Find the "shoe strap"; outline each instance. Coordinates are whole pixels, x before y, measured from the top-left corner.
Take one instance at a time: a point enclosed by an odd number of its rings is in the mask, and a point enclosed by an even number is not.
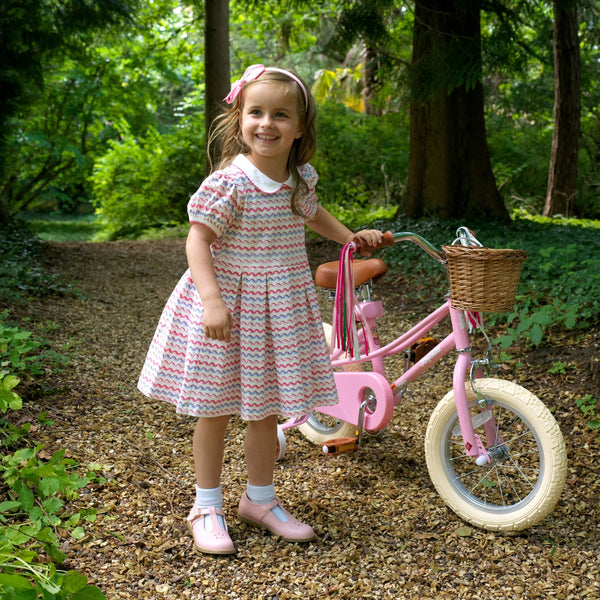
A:
[[[223,509],[214,507],[198,509],[198,513],[189,521],[193,525],[196,520],[202,518],[210,518],[213,525],[213,530],[223,530],[220,522],[216,515],[223,517],[223,521],[225,525],[225,531],[228,531],[227,522],[226,524],[225,515]]]
[[[262,506],[266,509],[265,512],[271,511],[273,508],[279,505],[282,509],[283,511],[283,508],[278,497],[277,496],[274,500],[265,505],[260,505]]]

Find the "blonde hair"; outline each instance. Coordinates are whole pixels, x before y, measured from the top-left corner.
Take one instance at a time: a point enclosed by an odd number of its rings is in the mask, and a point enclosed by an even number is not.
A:
[[[247,88],[257,83],[282,83],[288,85],[295,95],[300,127],[302,133],[301,137],[295,139],[290,150],[287,163],[288,172],[292,176],[293,186],[291,201],[291,208],[293,213],[300,216],[304,216],[298,207],[299,200],[309,192],[308,186],[298,171],[298,167],[309,162],[316,150],[316,132],[315,128],[316,106],[313,98],[307,86],[302,82],[306,91],[306,102],[303,90],[295,81],[283,72],[266,70],[256,79],[244,84],[241,91],[230,108],[226,109],[223,114],[216,118],[211,128],[208,143],[209,150],[214,146],[216,150],[215,156],[220,156],[220,160],[216,166],[212,162],[210,150],[208,153],[211,172],[229,166],[238,154],[248,154],[250,150],[243,140],[240,122],[241,115],[244,104],[244,93]]]

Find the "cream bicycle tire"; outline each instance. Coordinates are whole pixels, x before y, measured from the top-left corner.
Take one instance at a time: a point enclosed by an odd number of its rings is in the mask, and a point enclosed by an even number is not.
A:
[[[338,421],[333,425],[329,425],[320,421],[317,412],[312,412],[308,421],[298,427],[301,433],[311,442],[317,445],[323,445],[324,442],[337,438],[350,437],[356,437],[356,426],[344,421]]]
[[[503,435],[502,443],[487,447],[493,461],[479,468],[472,457],[466,457],[458,423],[454,395],[452,390],[441,400],[431,416],[425,437],[425,454],[430,477],[437,491],[451,509],[468,523],[485,530],[505,532],[521,531],[541,521],[553,510],[561,495],[567,471],[567,460],[564,440],[558,425],[547,407],[533,394],[517,384],[497,379],[478,379],[477,388],[483,397],[489,401],[497,424]],[[468,399],[476,416],[478,410],[475,393],[468,389]],[[476,430],[485,445],[486,437],[480,424]]]

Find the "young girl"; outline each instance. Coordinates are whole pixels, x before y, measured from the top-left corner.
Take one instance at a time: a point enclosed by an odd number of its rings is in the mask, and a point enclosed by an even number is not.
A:
[[[289,418],[304,415],[319,406],[336,404],[337,396],[314,287],[305,250],[304,225],[342,245],[352,240],[362,247],[374,247],[381,241],[381,231],[367,230],[354,234],[318,204],[315,191],[318,176],[308,162],[315,152],[315,104],[308,88],[297,75],[282,69],[253,64],[235,84],[225,101],[232,106],[221,116],[215,133],[221,140],[221,163],[192,197],[187,207],[191,224],[186,247],[189,268],[178,283],[163,312],[137,385],[146,396],[175,404],[177,412],[197,417],[193,443],[197,498],[187,520],[197,548],[204,553],[223,554],[235,552],[225,521],[220,483],[226,427],[233,414],[246,421],[245,452],[248,482],[238,508],[240,520],[292,541],[307,541],[315,537],[312,528],[293,517],[274,494],[273,473],[276,454],[278,417]]]

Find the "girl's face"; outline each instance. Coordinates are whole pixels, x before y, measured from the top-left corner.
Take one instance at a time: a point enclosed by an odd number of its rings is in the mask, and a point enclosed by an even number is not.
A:
[[[243,139],[250,150],[249,157],[259,169],[264,170],[265,174],[269,175],[267,165],[272,169],[285,169],[290,151],[295,139],[302,137],[302,131],[299,119],[296,95],[290,90],[290,86],[284,83],[268,82],[263,83],[259,81],[247,87],[244,93],[244,101],[240,119],[240,125]],[[281,177],[287,178],[287,174],[282,173]]]

